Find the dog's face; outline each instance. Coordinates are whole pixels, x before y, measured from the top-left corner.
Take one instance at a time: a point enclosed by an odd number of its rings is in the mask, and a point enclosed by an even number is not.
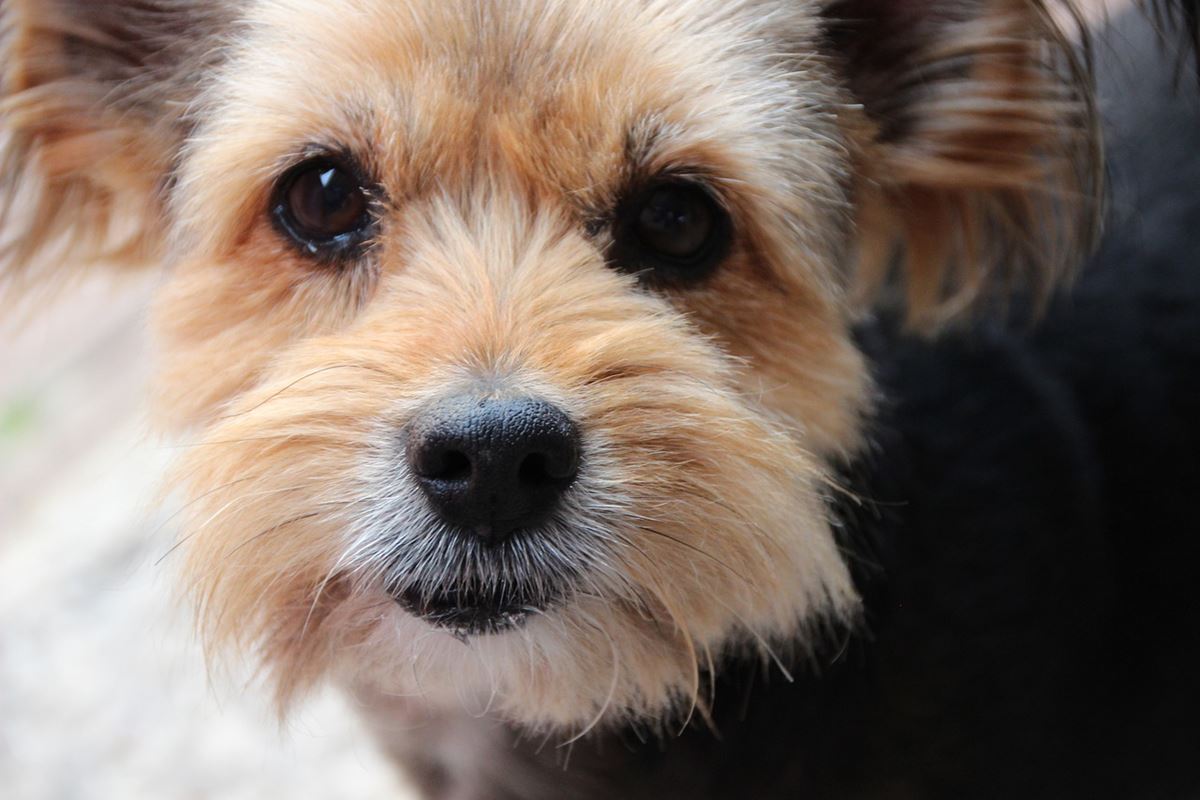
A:
[[[1078,172],[1080,106],[1044,52],[1056,38],[1038,3],[933,4],[618,0],[513,3],[431,0],[263,0],[242,4],[98,4],[89,10],[61,0],[49,11],[10,4],[10,48],[25,59],[9,79],[9,112],[26,123],[10,150],[40,159],[44,185],[113,208],[126,200],[150,206],[136,243],[170,263],[157,314],[163,416],[197,432],[177,476],[187,495],[187,568],[209,634],[261,652],[285,698],[326,674],[436,703],[489,706],[526,723],[579,728],[606,716],[659,715],[694,698],[704,672],[730,650],[803,642],[822,621],[852,617],[857,599],[824,505],[834,464],[859,448],[871,384],[850,336],[851,294],[907,247],[913,308],[939,314],[981,285],[952,267],[995,246],[997,221],[1036,213],[1027,186]],[[34,124],[63,85],[94,100],[58,97],[56,125]],[[144,48],[114,65],[112,37]]]

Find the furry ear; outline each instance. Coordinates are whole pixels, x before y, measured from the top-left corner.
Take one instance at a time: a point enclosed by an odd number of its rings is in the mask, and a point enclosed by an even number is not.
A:
[[[1043,0],[830,0],[825,9],[828,41],[854,101],[861,105],[857,202],[861,238],[853,287],[861,303],[875,300],[881,291],[902,287],[907,320],[918,328],[932,328],[975,306],[1017,290],[1043,301],[1093,244],[1101,208],[1102,168],[1085,28],[1069,3],[1051,10]],[[1083,44],[1075,44],[1060,23],[1072,21]]]
[[[1167,41],[1168,46],[1172,46],[1170,30],[1181,30],[1185,41],[1181,49],[1181,56],[1186,57],[1189,53],[1194,61],[1197,79],[1200,80],[1200,0],[1142,0],[1142,5],[1147,7],[1149,12]]]
[[[160,245],[161,193],[189,123],[189,108],[198,95],[200,81],[218,57],[217,36],[224,27],[223,3],[198,0],[0,0],[0,243],[0,281],[21,281],[30,263],[109,260],[131,263],[146,260]]]

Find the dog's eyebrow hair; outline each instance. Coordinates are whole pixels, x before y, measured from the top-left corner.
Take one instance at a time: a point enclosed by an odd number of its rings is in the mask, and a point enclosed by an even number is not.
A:
[[[676,177],[698,179],[718,192],[720,181],[714,169],[693,158],[682,155],[673,158],[666,145],[671,138],[671,132],[661,120],[650,117],[641,119],[629,127],[626,133],[623,153],[627,177],[626,183],[636,183],[659,177]]]
[[[634,168],[644,165],[663,137],[662,126],[655,120],[641,120],[633,124],[626,132],[624,148],[624,158],[627,165]]]
[[[685,146],[675,154],[670,146],[673,139],[677,139],[679,128],[654,115],[649,115],[637,120],[628,127],[625,136],[623,156],[628,179],[625,183],[641,181],[658,177],[675,177],[692,179],[703,183],[723,198],[730,180],[728,176],[722,175],[721,170],[708,163]]]

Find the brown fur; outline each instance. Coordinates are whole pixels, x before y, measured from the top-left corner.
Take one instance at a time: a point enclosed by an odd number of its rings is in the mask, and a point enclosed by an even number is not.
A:
[[[872,130],[857,172],[859,225],[864,237],[856,272],[856,295],[866,301],[887,283],[898,255],[908,263],[903,278],[910,323],[934,329],[974,306],[1019,289],[1043,302],[1095,241],[1102,177],[1095,109],[1088,87],[1089,55],[1072,48],[1045,3],[1004,0],[923,4],[920,15],[905,10],[906,5],[866,0],[847,0],[832,7],[837,19],[875,19],[873,26],[837,25],[850,61],[851,85],[863,99]],[[1063,7],[1083,35],[1082,24],[1070,5]]]
[[[213,642],[259,653],[284,702],[326,676],[379,692],[421,696],[430,707],[490,708],[522,723],[576,734],[603,720],[685,713],[698,702],[707,667],[728,649],[773,650],[827,620],[852,620],[858,604],[824,509],[831,466],[860,448],[860,424],[874,397],[848,325],[880,291],[896,285],[890,267],[903,257],[908,313],[916,324],[940,324],[1011,282],[1043,296],[1066,274],[1091,234],[1099,164],[1085,69],[1041,2],[1026,0],[926,4],[752,0],[486,2],[258,0],[246,3],[7,1],[3,7],[6,194],[33,205],[6,210],[9,273],[29,279],[28,264],[82,254],[101,259],[132,249],[171,265],[157,310],[163,421],[197,432],[174,481],[187,492],[186,565],[203,628]],[[433,397],[482,380],[502,390],[536,391],[569,412],[585,434],[584,470],[566,511],[586,573],[567,602],[511,633],[460,641],[404,614],[380,588],[389,535],[418,536],[422,522],[395,454],[395,434]],[[732,213],[736,234],[730,257],[700,288],[651,290],[605,265],[611,209],[630,186],[664,173],[702,176]],[[350,153],[378,183],[380,232],[362,262],[345,268],[313,263],[283,239],[266,215],[272,184],[288,166],[319,149]],[[132,206],[132,232],[118,242],[112,230]]]
[[[188,106],[213,62],[213,38],[231,11],[221,4],[196,2],[78,3],[61,0],[5,0],[0,21],[0,53],[3,57],[0,146],[0,167],[3,171],[0,216],[6,235],[2,256],[9,280],[21,279],[30,262],[70,263],[84,259],[119,263],[144,263],[162,259],[162,189],[190,123]]]

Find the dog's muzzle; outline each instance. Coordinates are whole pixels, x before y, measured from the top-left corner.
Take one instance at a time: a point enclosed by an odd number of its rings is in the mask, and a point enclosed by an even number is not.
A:
[[[581,442],[577,426],[563,411],[540,398],[494,394],[459,394],[424,410],[406,429],[405,456],[413,477],[433,512],[445,524],[447,556],[469,550],[472,560],[482,561],[481,575],[455,576],[452,572],[436,585],[402,588],[391,593],[407,610],[435,625],[467,633],[495,632],[518,625],[528,614],[545,609],[560,593],[552,588],[563,576],[535,574],[533,570],[505,568],[538,564],[539,548],[552,546],[540,540],[542,527],[560,506],[564,494],[574,482],[580,466]]]

